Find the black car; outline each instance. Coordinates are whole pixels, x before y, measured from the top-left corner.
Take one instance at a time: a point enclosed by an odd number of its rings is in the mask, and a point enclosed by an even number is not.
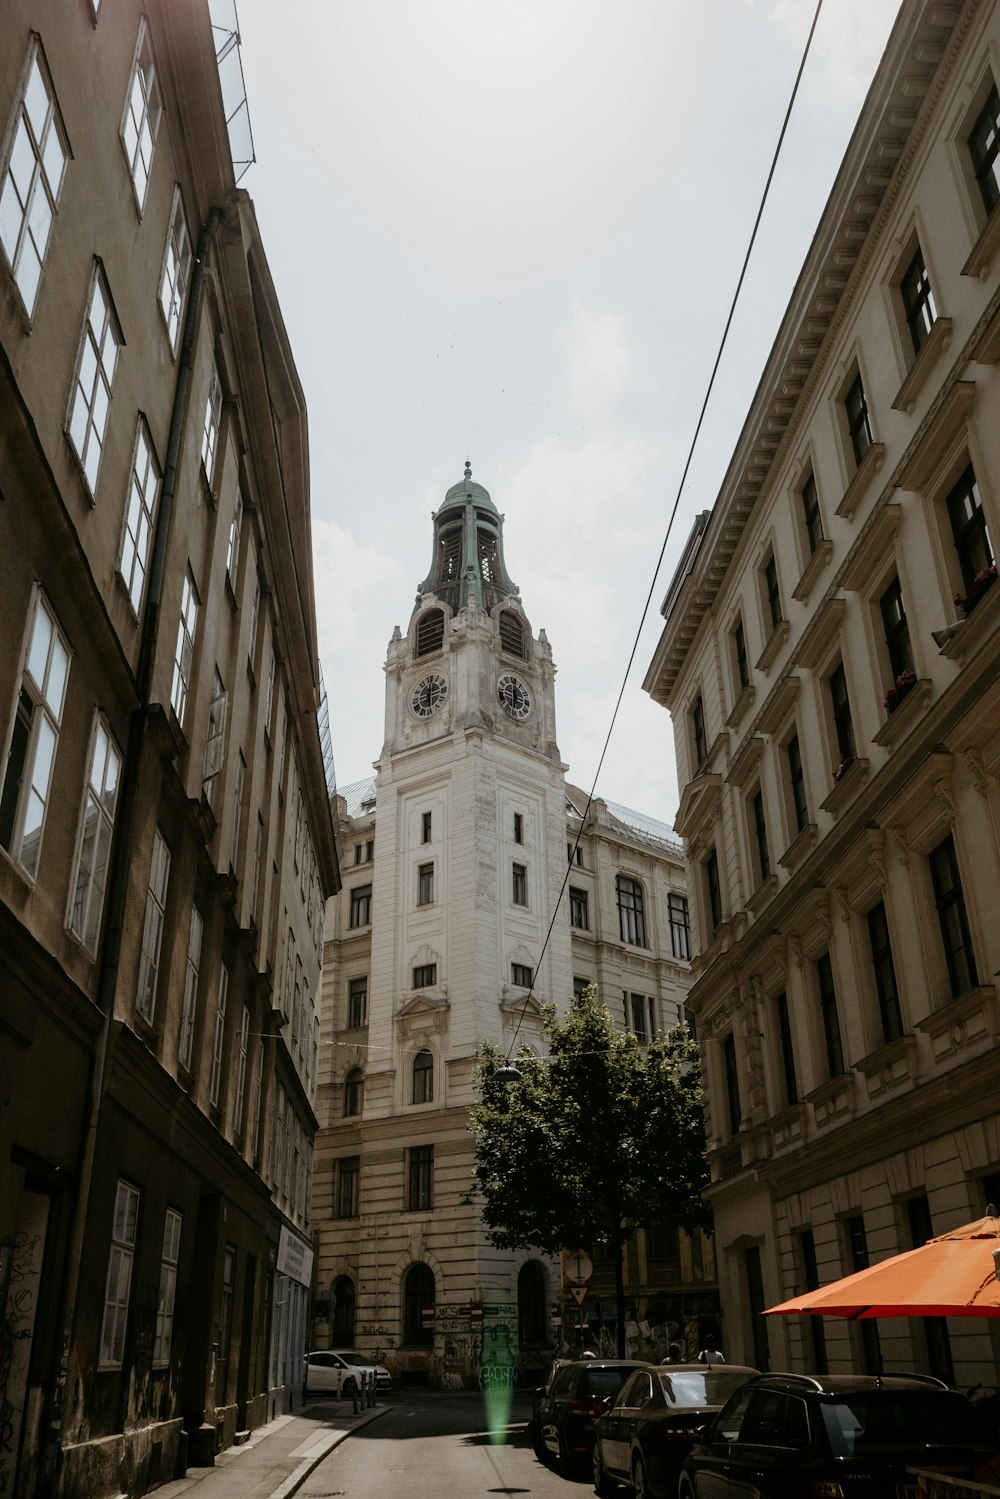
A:
[[[818,1376],[775,1374],[753,1379],[732,1397],[686,1459],[679,1482],[679,1499],[813,1499],[817,1495],[855,1499],[917,1499],[917,1481],[907,1470],[916,1467],[966,1477],[990,1455],[994,1444],[968,1399],[926,1376]]]
[[[541,1386],[536,1391],[537,1408],[533,1423],[532,1437],[535,1453],[542,1460],[554,1454],[564,1474],[590,1464],[594,1435],[594,1421],[606,1408],[606,1398],[615,1396],[631,1373],[643,1366],[639,1361],[595,1358],[568,1361],[556,1371],[547,1389]]]
[[[678,1474],[685,1457],[704,1427],[739,1387],[758,1374],[757,1369],[741,1366],[692,1363],[641,1367],[627,1380],[607,1411],[596,1420],[593,1453],[594,1489],[598,1495],[611,1495],[619,1482],[632,1486],[637,1499],[676,1499]]]

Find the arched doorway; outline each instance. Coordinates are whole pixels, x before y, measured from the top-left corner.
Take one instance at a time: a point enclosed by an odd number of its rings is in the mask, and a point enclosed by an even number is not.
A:
[[[434,1336],[433,1321],[424,1319],[424,1308],[433,1306],[435,1302],[435,1282],[433,1273],[429,1267],[420,1261],[411,1265],[405,1275],[403,1285],[403,1344],[413,1347],[432,1347]]]
[[[534,1375],[543,1370],[548,1362],[550,1343],[547,1315],[547,1277],[544,1269],[537,1261],[528,1261],[522,1267],[518,1276],[517,1293],[521,1378],[531,1382]]]
[[[333,1307],[331,1331],[332,1347],[348,1349],[354,1347],[355,1325],[356,1293],[353,1281],[348,1276],[341,1276],[333,1283]]]

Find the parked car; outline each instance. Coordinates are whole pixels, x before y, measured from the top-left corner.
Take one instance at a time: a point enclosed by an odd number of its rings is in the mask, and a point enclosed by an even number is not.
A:
[[[342,1351],[318,1350],[306,1354],[305,1394],[338,1393],[338,1388],[343,1395],[351,1395],[361,1382],[360,1377],[362,1372],[374,1369],[376,1378],[376,1388],[379,1392],[392,1391],[392,1380],[389,1371],[382,1365],[377,1365],[351,1350]]]
[[[627,1380],[604,1414],[596,1419],[593,1452],[594,1489],[599,1496],[611,1495],[619,1482],[632,1486],[637,1499],[676,1499],[678,1476],[683,1462],[706,1423],[713,1418],[734,1392],[760,1372],[748,1366],[692,1364],[642,1366]]]
[[[537,1413],[534,1419],[533,1444],[536,1455],[542,1460],[555,1455],[564,1473],[590,1464],[594,1433],[594,1419],[605,1410],[606,1398],[615,1396],[631,1373],[643,1366],[640,1361],[592,1358],[564,1362],[555,1372],[547,1389],[543,1386],[536,1389]]]
[[[990,1455],[994,1445],[977,1412],[966,1398],[927,1376],[818,1376],[773,1374],[750,1381],[730,1399],[685,1460],[679,1484],[679,1499],[743,1499],[752,1494],[760,1499],[812,1499],[816,1495],[849,1495],[851,1499],[908,1499],[917,1494],[916,1480],[906,1470],[917,1466],[956,1476],[967,1476]]]

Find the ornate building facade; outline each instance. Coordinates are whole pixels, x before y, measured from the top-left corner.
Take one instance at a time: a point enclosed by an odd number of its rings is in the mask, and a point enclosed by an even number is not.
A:
[[[1000,742],[1000,601],[993,550],[1000,531],[1000,103],[1000,17],[993,3],[903,6],[802,270],[714,508],[699,517],[663,606],[664,630],[644,685],[671,712],[682,793],[677,826],[687,842],[695,949],[690,1004],[697,1017],[709,1095],[711,1186],[728,1357],[788,1369],[919,1368],[964,1385],[993,1378],[995,1340],[976,1321],[849,1323],[761,1319],[761,1309],[980,1215],[1000,1191],[1000,1063],[996,974],[1000,967]]]
[[[340,879],[317,723],[321,700],[313,611],[305,405],[249,197],[236,187],[209,8],[200,0],[62,6],[15,0],[5,7],[0,69],[0,535],[5,561],[0,640],[0,1493],[27,1496],[143,1493],[299,1399],[312,1252],[308,1208],[317,1072],[316,1012],[324,903]]]
[[[342,893],[328,904],[323,977],[319,1139],[313,1197],[317,1237],[317,1344],[379,1352],[399,1379],[449,1385],[515,1377],[543,1366],[560,1334],[565,1295],[557,1265],[540,1255],[502,1253],[491,1247],[470,1189],[473,1151],[468,1122],[478,1045],[539,1045],[539,1004],[565,1005],[574,988],[595,980],[620,1020],[646,1039],[681,1016],[687,977],[687,909],[681,855],[666,826],[595,800],[582,824],[587,796],[568,788],[556,741],[553,658],[544,630],[535,635],[504,558],[502,516],[468,467],[434,517],[433,560],[406,631],[394,630],[386,663],[385,740],[374,779],[347,788],[334,804],[346,875]],[[547,943],[546,935],[567,875],[571,874]]]

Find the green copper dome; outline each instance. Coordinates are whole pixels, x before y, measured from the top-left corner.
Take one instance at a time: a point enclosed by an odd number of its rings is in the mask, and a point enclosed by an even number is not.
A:
[[[431,570],[418,589],[415,608],[419,609],[424,594],[432,594],[457,612],[471,602],[490,611],[503,599],[518,595],[517,587],[507,573],[503,555],[502,518],[485,487],[471,480],[471,465],[467,460],[463,480],[449,488],[441,506],[434,515],[434,550]]]

